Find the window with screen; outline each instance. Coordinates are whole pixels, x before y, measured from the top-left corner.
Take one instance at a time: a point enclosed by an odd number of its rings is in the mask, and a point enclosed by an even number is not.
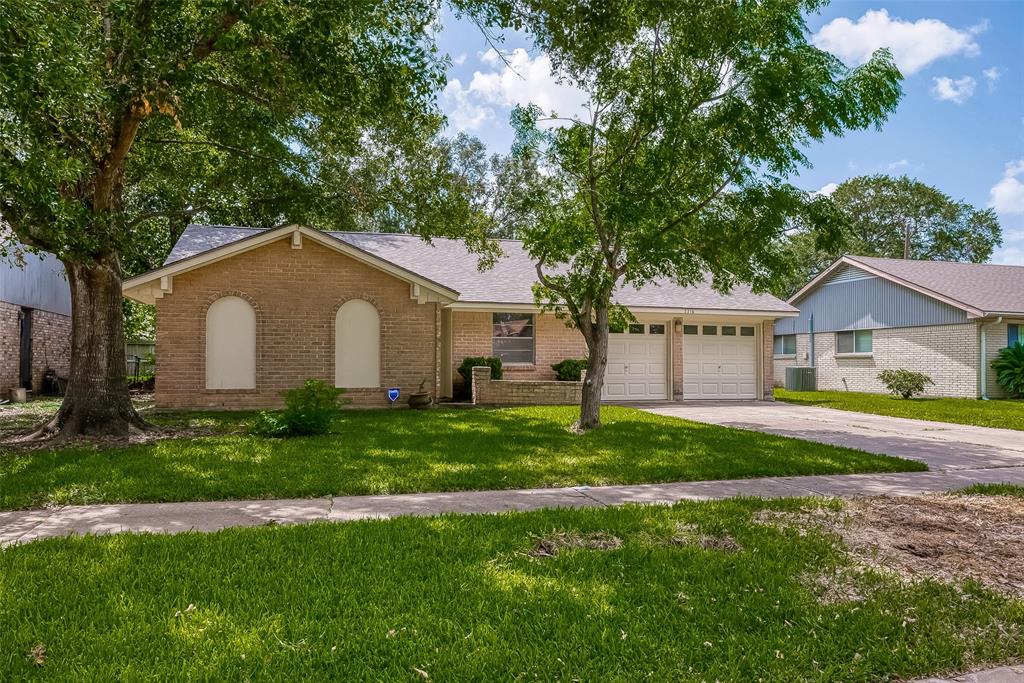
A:
[[[532,364],[534,360],[534,315],[523,313],[494,313],[492,317],[492,355],[501,359],[504,364]]]
[[[1007,329],[1007,342],[1009,347],[1019,343],[1024,343],[1024,339],[1020,338],[1020,329],[1021,325],[1017,324],[1008,324]]]

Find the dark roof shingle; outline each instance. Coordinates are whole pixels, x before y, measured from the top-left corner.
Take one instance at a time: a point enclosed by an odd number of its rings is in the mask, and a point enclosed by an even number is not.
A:
[[[1024,313],[1024,266],[894,259],[874,257],[847,256],[851,262],[858,262],[923,289],[940,295],[986,313]]]
[[[532,287],[537,278],[534,264],[520,242],[515,240],[500,240],[502,255],[493,268],[482,271],[477,268],[478,260],[459,240],[440,238],[427,242],[414,235],[353,232],[328,234],[357,248],[458,292],[460,302],[506,304],[534,304]],[[743,310],[774,313],[792,313],[795,308],[771,295],[754,293],[748,286],[739,285],[726,295],[711,288],[710,280],[690,286],[684,287],[667,280],[661,280],[637,289],[626,285],[619,289],[616,298],[619,303],[631,307]],[[175,245],[164,266],[260,233],[261,229],[226,226],[190,225]]]

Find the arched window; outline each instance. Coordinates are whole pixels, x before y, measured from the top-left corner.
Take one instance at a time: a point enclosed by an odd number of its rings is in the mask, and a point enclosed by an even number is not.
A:
[[[256,385],[256,315],[252,306],[242,298],[235,296],[226,296],[215,301],[208,309],[206,323],[206,389],[253,389]]]
[[[359,299],[352,299],[343,304],[337,312],[335,324],[335,383],[336,387],[355,388],[380,387],[380,323],[378,311],[372,303]]]

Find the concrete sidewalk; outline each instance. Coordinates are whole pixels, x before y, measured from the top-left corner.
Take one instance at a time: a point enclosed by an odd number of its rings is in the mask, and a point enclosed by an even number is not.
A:
[[[1011,483],[1024,485],[1024,466],[884,474],[829,475],[574,488],[433,493],[371,496],[354,496],[307,499],[70,506],[49,509],[0,512],[0,545],[75,534],[139,531],[170,533],[193,530],[212,531],[224,528],[323,521],[340,521],[413,515],[427,516],[448,513],[491,513],[556,508],[600,507],[625,504],[669,504],[683,500],[707,500],[743,496],[771,498],[809,496],[910,495],[959,489],[975,483]]]

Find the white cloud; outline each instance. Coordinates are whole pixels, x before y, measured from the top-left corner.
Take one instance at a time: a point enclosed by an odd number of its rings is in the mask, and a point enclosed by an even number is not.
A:
[[[460,66],[464,64],[468,56],[464,53],[461,53],[457,56],[452,58],[452,63],[456,66]]]
[[[900,159],[900,160],[890,163],[886,166],[888,170],[896,170],[909,167],[911,163],[906,159]]]
[[[989,92],[994,91],[996,84],[1002,75],[1002,71],[997,67],[992,67],[984,70],[982,73],[988,85]]]
[[[464,89],[459,79],[453,79],[446,86],[442,93],[441,98],[447,112],[449,120],[457,131],[471,131],[479,129],[485,122],[494,117],[494,110],[482,105],[473,98],[467,89]]]
[[[452,125],[458,130],[476,130],[495,115],[498,108],[510,108],[517,105],[535,104],[546,114],[555,112],[560,116],[570,117],[580,115],[584,110],[587,99],[584,93],[571,85],[559,82],[552,72],[551,59],[543,54],[532,58],[525,49],[519,48],[501,55],[492,49],[479,54],[480,62],[492,68],[476,71],[468,85],[464,86],[460,80],[454,79],[447,85],[442,95],[442,100]]]
[[[838,187],[838,183],[830,182],[821,187],[820,189],[812,193],[811,192],[812,196],[831,196],[835,191]]]
[[[1020,176],[1024,176],[1024,158],[1006,164],[1003,177],[990,191],[990,206],[1002,214],[1024,214],[1024,182],[1020,181]]]
[[[933,79],[933,84],[932,93],[935,98],[944,101],[950,101],[958,104],[962,104],[974,94],[977,83],[973,77],[965,76],[955,80],[949,77],[937,77]]]
[[[960,54],[970,56],[980,54],[980,49],[973,37],[986,28],[981,25],[964,30],[956,29],[936,19],[922,19],[912,22],[890,17],[887,9],[868,11],[855,22],[845,17],[835,19],[822,27],[812,38],[815,45],[834,54],[847,63],[854,66],[865,63],[876,49],[886,47],[892,51],[896,64],[904,75],[912,74],[938,59]]]

